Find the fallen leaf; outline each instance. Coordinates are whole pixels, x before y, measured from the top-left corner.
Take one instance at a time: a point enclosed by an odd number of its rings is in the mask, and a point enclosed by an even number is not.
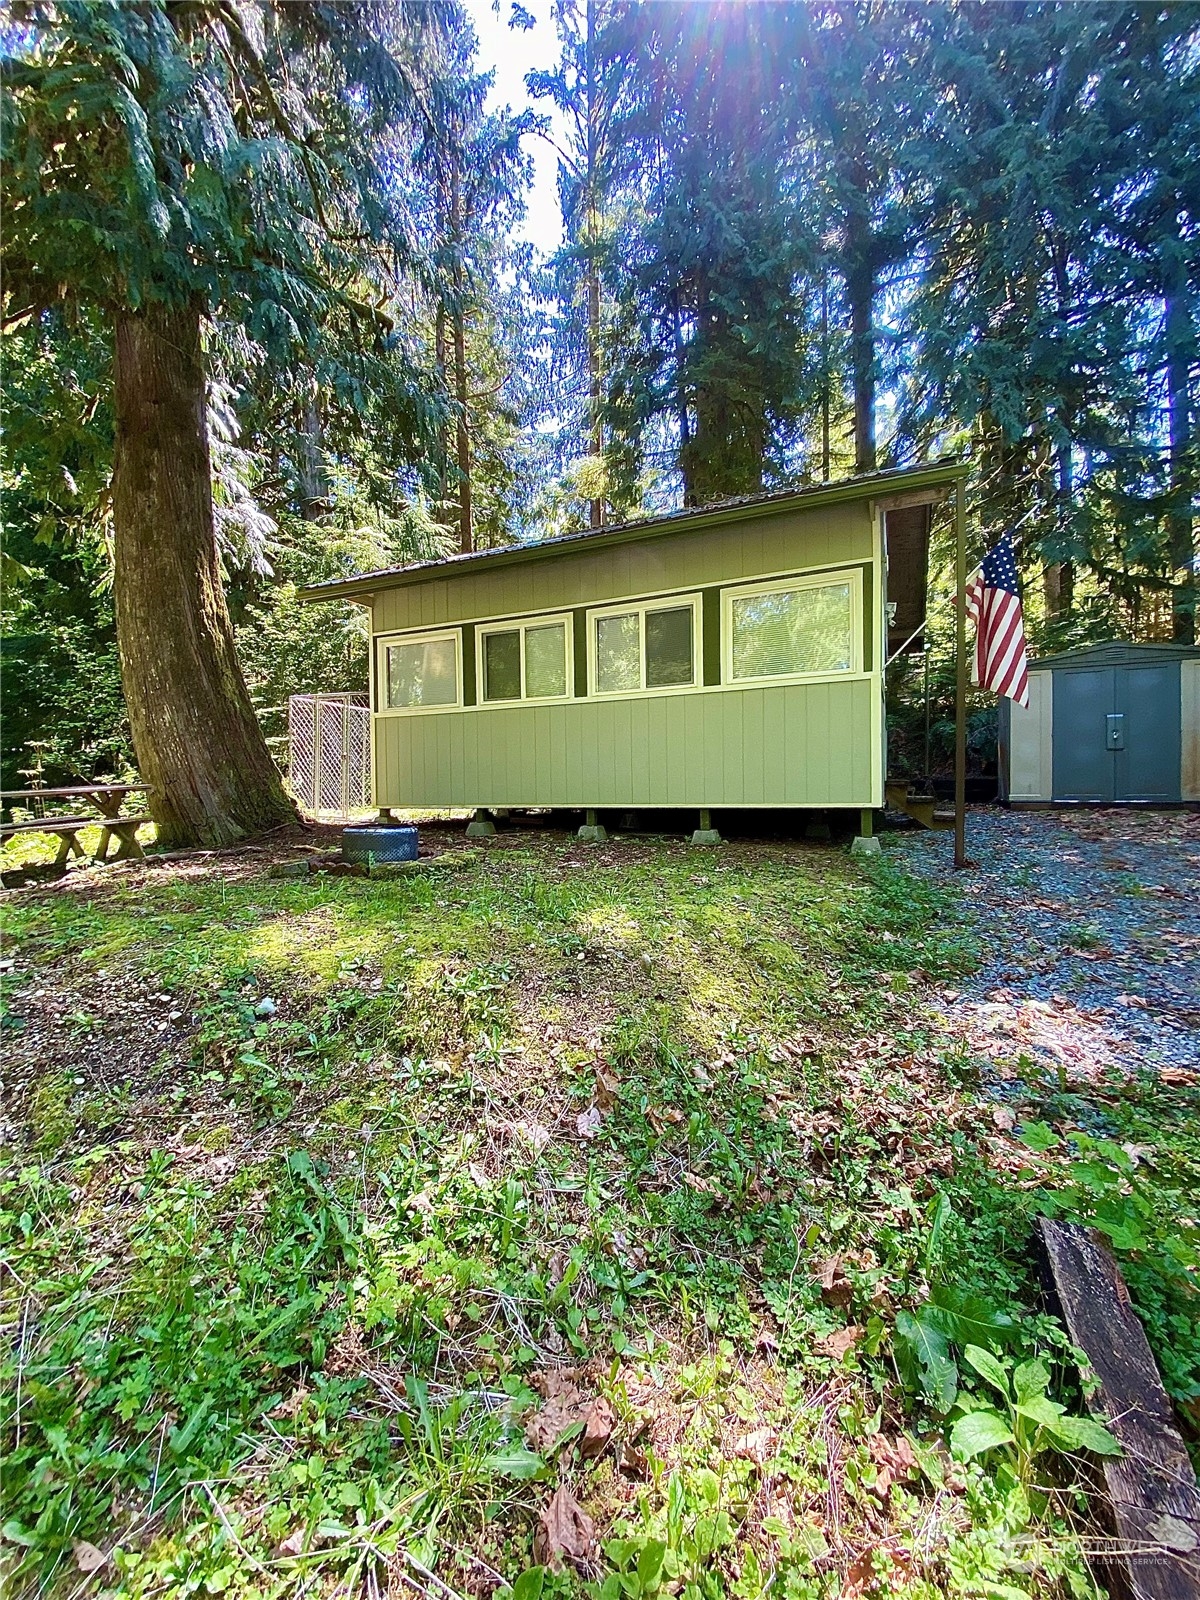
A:
[[[535,1154],[540,1154],[551,1139],[550,1131],[540,1124],[523,1120],[516,1123],[515,1130],[520,1137],[532,1148]]]
[[[305,1529],[303,1525],[298,1527],[285,1539],[280,1542],[278,1550],[281,1555],[292,1556],[298,1556],[303,1553],[305,1541]]]
[[[619,1092],[620,1083],[617,1076],[613,1073],[599,1067],[596,1072],[595,1087],[595,1103],[602,1110],[610,1110],[615,1103]]]
[[[594,1537],[594,1527],[590,1518],[564,1483],[560,1486],[540,1515],[534,1538],[534,1560],[539,1564],[560,1570],[564,1560],[582,1564],[590,1553]]]
[[[756,1351],[771,1352],[777,1352],[780,1348],[778,1336],[771,1326],[764,1322],[760,1326],[756,1334],[754,1347]]]
[[[602,1126],[602,1116],[598,1107],[594,1104],[576,1118],[576,1128],[580,1137],[589,1141],[597,1136]]]
[[[1190,1086],[1200,1082],[1200,1074],[1190,1069],[1172,1066],[1165,1066],[1158,1069],[1158,1076],[1161,1081],[1171,1086]]]
[[[775,1447],[775,1433],[769,1428],[763,1427],[751,1431],[737,1439],[734,1446],[734,1454],[740,1458],[750,1460],[761,1466],[773,1456]]]
[[[818,1263],[816,1274],[821,1290],[822,1299],[829,1305],[842,1306],[849,1304],[853,1295],[853,1285],[841,1267],[841,1256],[832,1256]]]
[[[568,1430],[578,1430],[583,1420],[584,1395],[565,1372],[550,1371],[536,1374],[533,1380],[534,1386],[543,1397],[543,1404],[525,1424],[525,1438],[531,1449],[543,1455],[550,1454]]]
[[[869,1444],[869,1452],[877,1468],[877,1473],[874,1491],[881,1500],[886,1500],[895,1481],[905,1477],[917,1468],[917,1461],[910,1442],[903,1433],[892,1440],[882,1433],[872,1437]]]
[[[81,1573],[90,1574],[103,1568],[108,1562],[108,1557],[95,1545],[86,1541],[78,1540],[73,1543],[73,1551],[77,1567]]]
[[[588,1407],[584,1415],[584,1430],[579,1448],[582,1459],[591,1459],[600,1455],[608,1444],[615,1424],[615,1415],[609,1401],[604,1396],[597,1396]]]
[[[911,1558],[906,1551],[886,1546],[879,1546],[863,1551],[850,1566],[847,1572],[846,1584],[842,1592],[843,1600],[849,1600],[886,1584],[888,1588],[893,1588],[892,1569],[897,1567],[906,1576],[911,1570]]]
[[[835,1360],[842,1360],[861,1338],[863,1333],[862,1328],[851,1323],[823,1337],[818,1343],[821,1350]]]
[[[1010,1107],[998,1105],[992,1108],[992,1119],[995,1126],[1002,1131],[1010,1131],[1015,1127],[1016,1117],[1014,1112]]]

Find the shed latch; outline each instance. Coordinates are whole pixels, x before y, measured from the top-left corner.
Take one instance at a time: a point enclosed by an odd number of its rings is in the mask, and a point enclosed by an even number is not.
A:
[[[1108,713],[1106,717],[1106,749],[1113,751],[1124,750],[1125,746],[1124,727],[1124,713]]]

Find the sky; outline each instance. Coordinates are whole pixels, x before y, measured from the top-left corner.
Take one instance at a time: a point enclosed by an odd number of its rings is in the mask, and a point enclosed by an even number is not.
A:
[[[525,90],[524,77],[531,70],[553,68],[559,51],[552,13],[552,0],[523,0],[526,9],[537,19],[534,28],[526,30],[508,28],[509,0],[499,0],[499,9],[493,0],[463,0],[479,39],[478,66],[481,71],[494,71],[495,79],[487,107],[495,111],[507,105],[515,111],[529,108],[561,124],[560,114],[546,101],[534,101]],[[557,156],[546,138],[534,137],[526,143],[534,162],[534,183],[527,201],[527,215],[517,233],[548,254],[561,243],[562,229],[557,194]]]

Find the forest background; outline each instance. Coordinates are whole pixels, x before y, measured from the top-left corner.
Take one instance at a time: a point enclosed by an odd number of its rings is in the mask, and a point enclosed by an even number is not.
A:
[[[439,553],[491,547],[954,452],[974,462],[972,552],[1007,527],[1017,540],[1031,641],[1039,653],[1109,637],[1195,639],[1200,135],[1200,5],[923,3],[691,4],[553,0],[560,59],[526,79],[534,109],[496,110],[469,12],[448,0],[346,6],[404,85],[378,116],[264,5],[211,4],[218,41],[240,27],[262,101],[278,108],[303,165],[321,163],[314,210],[338,249],[335,292],[308,293],[288,259],[212,299],[201,326],[219,554],[242,667],[266,733],[279,740],[289,693],[364,689],[367,647],[360,614],[299,603],[299,585]],[[92,71],[135,183],[145,110],[99,69],[114,46],[97,20],[108,7],[14,7],[4,25],[7,205],[21,204],[19,269],[6,286],[4,360],[4,786],[124,773],[133,761],[117,651],[113,601],[114,334],[101,296],[21,294],[36,175],[8,135],[54,121],[54,73],[22,74],[48,48],[77,107]],[[935,766],[948,749],[953,633],[946,551],[936,540],[931,648]],[[536,148],[549,139],[557,157],[562,246],[544,254],[520,235]],[[888,698],[903,755],[921,716],[920,656],[891,668]],[[208,138],[202,74],[194,75],[177,115]],[[504,0],[512,52],[519,58],[531,13]],[[239,161],[270,160],[269,142],[240,129]],[[987,761],[990,716],[981,701],[973,724],[976,759]],[[340,188],[355,192],[354,227],[338,232]]]

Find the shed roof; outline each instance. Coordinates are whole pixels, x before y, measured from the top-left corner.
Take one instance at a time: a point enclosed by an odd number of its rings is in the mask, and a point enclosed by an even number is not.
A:
[[[928,502],[936,502],[953,482],[967,473],[967,465],[955,459],[946,459],[928,465],[870,473],[799,489],[731,499],[705,506],[591,530],[399,566],[312,585],[299,591],[301,599],[324,600],[370,595],[374,590],[451,577],[463,570],[502,566],[573,553],[583,547],[593,549],[670,534],[685,528],[705,526],[853,500],[903,495],[907,504],[918,503],[913,497],[926,490]]]
[[[1108,641],[1028,662],[1028,671],[1118,666],[1136,663],[1168,662],[1200,657],[1200,647],[1169,643],[1137,643],[1125,641]]]

